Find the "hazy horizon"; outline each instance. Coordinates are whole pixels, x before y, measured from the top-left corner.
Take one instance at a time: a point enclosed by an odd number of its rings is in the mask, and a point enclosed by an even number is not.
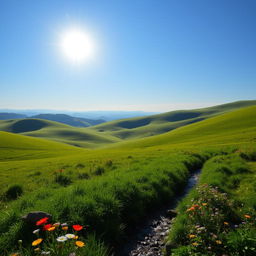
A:
[[[201,108],[209,107],[217,105],[225,104],[231,102],[217,102],[213,103],[200,103],[188,104],[184,103],[174,104],[160,104],[156,106],[157,105],[145,106],[149,108],[142,108],[135,106],[131,108],[121,108],[99,109],[61,109],[55,108],[57,109],[49,108],[10,108],[6,107],[4,108],[0,108],[0,111],[34,111],[41,112],[39,111],[47,112],[47,111],[59,113],[60,112],[78,112],[76,113],[83,112],[145,112],[156,113],[172,111],[179,110],[185,110]]]

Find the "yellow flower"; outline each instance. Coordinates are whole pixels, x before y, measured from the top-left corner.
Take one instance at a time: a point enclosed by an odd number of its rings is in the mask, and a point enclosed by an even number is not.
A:
[[[222,244],[223,243],[219,240],[216,240],[217,245],[218,244]]]
[[[200,245],[196,242],[192,243],[193,246],[197,246]]]
[[[58,223],[54,223],[53,226],[55,227],[59,227],[60,225],[59,221]]]
[[[195,238],[197,236],[193,234],[191,234],[190,233],[189,238]]]
[[[63,230],[65,231],[68,230],[68,226],[63,226],[62,229]]]
[[[229,225],[229,223],[228,222],[224,222],[224,225]]]
[[[85,243],[81,241],[76,241],[75,244],[79,247],[84,247]]]
[[[203,206],[207,206],[207,203],[202,203]]]
[[[75,236],[73,239],[77,240],[78,238],[78,236]]]
[[[56,227],[54,226],[51,227],[47,229],[47,231],[51,231],[55,230]]]
[[[40,248],[35,248],[34,251],[36,252],[40,251]]]
[[[38,238],[40,239],[35,240],[32,242],[32,246],[36,246],[40,244],[43,240],[44,239]]]

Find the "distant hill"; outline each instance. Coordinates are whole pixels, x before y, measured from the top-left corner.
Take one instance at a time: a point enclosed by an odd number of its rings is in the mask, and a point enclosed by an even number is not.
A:
[[[63,114],[67,115],[81,119],[82,118],[93,120],[99,120],[110,121],[114,120],[130,118],[146,116],[147,115],[151,115],[159,113],[160,112],[156,112],[134,111],[110,111],[106,110],[98,111],[78,111],[80,112],[62,110],[38,109],[23,110],[17,109],[0,109],[0,114],[1,112],[6,113],[16,113],[24,115],[28,117],[33,117],[42,114]]]
[[[27,119],[4,120],[0,120],[0,130],[2,131],[16,133],[33,137],[43,138],[49,140],[60,142],[72,145],[79,147],[92,148],[102,146],[120,141],[120,140],[113,136],[105,134],[98,133],[83,127],[74,127],[58,122],[40,119],[32,119],[27,118]]]
[[[40,119],[54,121],[58,122],[76,127],[87,127],[97,125],[105,122],[105,120],[101,119],[97,119],[97,120],[79,117],[74,117],[69,115],[63,114],[40,114],[29,117],[28,116],[24,114],[10,113],[0,113],[0,120],[19,119],[31,118],[34,119]]]
[[[214,117],[246,107],[256,105],[256,101],[240,101],[201,109],[173,111],[162,114],[160,114],[136,118],[125,119],[103,123],[95,126],[85,127],[76,127],[54,121],[39,119],[34,119],[30,118],[10,120],[0,120],[0,130],[10,132],[17,133],[33,137],[38,137],[65,143],[79,147],[92,148],[106,147],[111,144],[122,143],[127,140],[138,141],[143,138],[150,137],[154,138],[161,134],[166,134],[172,131],[179,130],[182,126],[187,127],[194,123],[201,123],[205,120]],[[70,120],[68,115],[49,115],[55,117],[68,117],[66,121]],[[38,117],[43,117],[45,116],[39,115]]]
[[[201,121],[220,114],[238,109],[244,107],[256,105],[256,100],[249,100],[247,101],[241,101],[229,103],[211,107],[191,110],[183,110],[173,111],[161,114],[154,115],[143,117],[126,119],[108,122],[92,127],[88,128],[102,133],[103,134],[111,134],[111,135],[121,139],[131,139],[147,137],[156,135],[164,133],[175,129],[182,126]]]
[[[21,118],[26,118],[27,116],[23,114],[11,113],[0,113],[0,120],[16,119]]]
[[[62,123],[77,127],[87,127],[100,124],[105,122],[105,120],[101,119],[96,120],[84,118],[70,116],[65,114],[38,114],[40,115],[36,115],[29,117],[32,118],[41,119],[59,122]]]
[[[249,146],[256,143],[256,106],[250,106],[219,115],[196,123],[184,126],[169,132],[151,137],[128,141],[126,141],[116,145],[117,148],[132,149],[150,147],[168,146],[168,147],[172,146],[176,148],[185,146],[194,148],[200,145],[206,146],[211,145],[223,145],[234,144],[238,145],[241,143],[248,143]]]

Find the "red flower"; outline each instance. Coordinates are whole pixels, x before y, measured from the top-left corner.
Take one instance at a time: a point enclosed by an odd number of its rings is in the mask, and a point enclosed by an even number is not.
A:
[[[83,229],[83,226],[79,225],[73,225],[73,229],[76,231],[79,231]]]
[[[49,218],[47,217],[45,217],[36,222],[36,224],[37,226],[47,223],[47,222]]]
[[[46,224],[48,225],[44,225],[43,230],[47,230],[52,227],[52,224]]]

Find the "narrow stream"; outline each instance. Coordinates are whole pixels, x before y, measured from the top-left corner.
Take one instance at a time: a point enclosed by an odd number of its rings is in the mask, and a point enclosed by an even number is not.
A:
[[[136,228],[133,234],[130,235],[128,241],[123,248],[119,251],[118,256],[161,256],[164,245],[164,241],[169,232],[173,212],[180,200],[184,198],[193,187],[197,184],[198,180],[201,170],[196,170],[198,171],[193,172],[190,177],[186,186],[181,194],[177,196],[175,201],[172,201],[163,208],[150,216],[147,219],[141,226]]]

